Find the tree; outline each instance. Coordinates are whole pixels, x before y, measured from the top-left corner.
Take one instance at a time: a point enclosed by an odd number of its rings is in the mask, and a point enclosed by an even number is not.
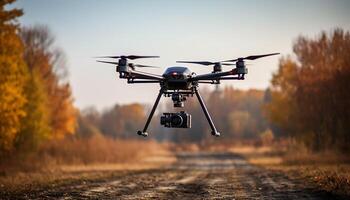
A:
[[[250,115],[251,114],[246,111],[233,111],[228,114],[227,124],[229,125],[228,129],[230,134],[235,137],[238,138],[242,138],[249,128],[250,127],[255,125],[253,124],[251,124]]]
[[[329,148],[346,152],[350,151],[350,137],[348,133],[350,126],[350,93],[348,92],[350,83],[350,33],[340,29],[336,29],[329,33],[323,32],[316,38],[312,39],[302,36],[299,37],[295,43],[293,49],[297,59],[294,60],[289,57],[281,59],[278,72],[273,77],[271,84],[271,102],[266,105],[267,112],[271,122],[277,125],[283,130],[287,132],[293,137],[303,142],[306,146],[315,151],[325,150]]]
[[[54,38],[47,27],[43,26],[36,26],[32,27],[23,27],[20,32],[25,48],[24,58],[29,70],[33,71],[34,70],[38,71],[45,87],[46,94],[47,94],[50,125],[52,132],[51,136],[60,138],[67,134],[71,134],[74,133],[76,124],[76,111],[73,105],[73,101],[70,86],[68,82],[65,82],[66,71],[62,52],[54,46]]]
[[[140,104],[133,103],[135,104],[121,105],[116,104],[114,107],[103,112],[100,119],[100,124],[99,122],[101,132],[105,135],[110,137],[117,138],[124,138],[137,137],[136,131],[142,126],[145,120],[145,114],[144,107]]]
[[[18,29],[18,25],[16,22],[16,18],[22,15],[22,11],[17,9],[5,10],[5,6],[15,1],[13,0],[1,0],[0,3],[0,74],[0,154],[6,152],[12,151],[15,138],[21,128],[21,120],[25,115],[24,106],[26,102],[26,98],[24,92],[24,85],[27,79],[27,72],[25,64],[22,58],[23,52],[23,46],[21,40],[17,35]]]
[[[221,90],[217,90],[211,91],[205,90],[202,93],[209,112],[218,131],[222,133],[225,137],[217,138],[214,140],[228,141],[228,138],[233,139],[241,139],[245,138],[252,139],[258,139],[259,134],[267,129],[267,123],[263,116],[261,108],[264,100],[264,92],[259,90],[253,90],[242,91],[228,86]],[[162,129],[162,135],[166,133],[164,138],[171,138],[172,141],[177,142],[197,142],[208,141],[214,138],[210,134],[211,130],[203,111],[199,104],[199,103],[195,96],[187,99],[185,103],[185,111],[192,115],[192,127],[189,129],[182,129],[184,130],[174,129],[170,130]],[[163,112],[171,112],[172,102],[168,102],[166,105],[166,110]],[[159,126],[159,121],[154,122],[158,128]],[[173,109],[177,113],[180,109]]]
[[[297,90],[298,74],[298,66],[292,61],[290,57],[280,59],[279,64],[279,68],[277,73],[273,74],[273,77],[271,81],[271,86],[269,92],[269,100],[264,106],[268,118],[272,124],[270,125],[274,126],[274,125],[278,128],[283,128],[283,135],[289,135],[298,133],[297,127],[299,123],[295,115],[296,113],[296,103],[294,98]]]
[[[123,132],[124,128],[122,122],[121,122],[119,113],[120,105],[116,104],[113,108],[106,110],[102,113],[101,118],[100,129],[102,133],[106,136],[115,138],[120,136]]]
[[[84,109],[80,112],[78,114],[77,122],[78,122],[77,126],[76,135],[79,137],[84,137],[86,138],[101,134],[100,133],[99,127],[100,119],[100,115],[98,111],[97,111],[95,107],[89,107]]]
[[[49,117],[47,97],[46,92],[38,71],[34,69],[30,74],[28,80],[25,85],[24,90],[26,96],[27,102],[24,107],[26,115],[21,121],[21,129],[17,135],[15,142],[16,150],[20,152],[30,152],[36,149],[41,142],[49,137],[51,132],[51,128],[49,122]]]
[[[142,127],[144,122],[146,118],[145,116],[145,112],[144,108],[141,104],[133,103],[134,104],[130,104],[122,106],[121,106],[119,111],[120,115],[120,120],[122,121],[124,129],[122,133],[122,137],[127,138],[138,136],[135,133]]]

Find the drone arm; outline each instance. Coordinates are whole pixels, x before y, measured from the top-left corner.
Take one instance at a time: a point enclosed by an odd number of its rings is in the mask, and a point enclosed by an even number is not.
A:
[[[202,81],[198,81],[198,83],[208,84],[212,84],[216,83],[212,80],[204,80]]]
[[[206,84],[217,84],[221,83],[216,81],[227,80],[244,80],[244,76],[227,76],[225,77],[221,77],[217,79],[207,80],[203,80],[197,81],[197,83]]]
[[[238,76],[234,77],[222,77],[218,79],[221,80],[244,80],[244,78],[245,77],[241,76],[236,77]]]
[[[146,79],[150,79],[161,80],[165,79],[163,77],[158,75],[144,72],[133,70],[132,69],[129,73],[129,75],[131,76],[130,78]]]
[[[126,82],[130,84],[139,83],[160,83],[160,81],[159,80],[155,80],[151,79],[142,80],[128,79],[128,82]]]
[[[235,68],[230,71],[214,73],[204,74],[196,76],[190,79],[190,80],[194,81],[203,80],[214,80],[219,79],[224,76],[235,75],[237,74],[237,69]]]

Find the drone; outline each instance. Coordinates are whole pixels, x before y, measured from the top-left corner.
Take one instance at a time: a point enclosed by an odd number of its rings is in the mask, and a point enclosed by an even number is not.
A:
[[[220,134],[217,130],[200,93],[198,88],[200,84],[220,84],[222,80],[244,80],[248,70],[246,67],[245,60],[254,60],[260,58],[280,54],[278,53],[269,53],[271,54],[255,55],[217,62],[203,61],[177,61],[177,63],[190,64],[196,64],[213,67],[213,71],[211,73],[201,74],[198,75],[192,71],[187,67],[180,66],[168,67],[162,75],[154,74],[141,71],[138,71],[137,68],[156,68],[153,66],[135,64],[128,61],[133,60],[147,58],[159,58],[159,56],[141,56],[137,55],[107,56],[97,57],[99,58],[118,59],[118,62],[112,61],[96,60],[98,62],[116,65],[116,72],[119,73],[119,78],[126,79],[128,84],[135,84],[140,83],[144,84],[149,83],[158,83],[160,87],[159,93],[147,119],[146,123],[142,131],[141,130],[137,131],[138,135],[146,137],[148,136],[147,130],[156,109],[162,96],[171,97],[174,107],[180,108],[184,108],[184,103],[188,97],[196,96],[198,100],[211,129],[211,134],[214,136],[220,136]],[[163,113],[160,119],[160,124],[168,128],[191,128],[191,115],[183,111],[176,113]],[[227,71],[223,71],[223,66],[232,66],[232,69]]]

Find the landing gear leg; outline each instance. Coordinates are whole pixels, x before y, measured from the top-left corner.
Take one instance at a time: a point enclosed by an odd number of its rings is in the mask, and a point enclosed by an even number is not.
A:
[[[142,136],[147,137],[148,135],[148,133],[146,132],[151,120],[158,105],[161,97],[163,93],[163,89],[164,88],[160,89],[159,93],[155,102],[153,106],[149,116],[144,127],[143,131],[137,131],[137,134]]]
[[[201,96],[197,88],[195,88],[195,93],[202,108],[202,110],[203,110],[206,117],[212,130],[211,134],[214,136],[220,136],[220,134],[217,130],[209,114],[207,109]]]

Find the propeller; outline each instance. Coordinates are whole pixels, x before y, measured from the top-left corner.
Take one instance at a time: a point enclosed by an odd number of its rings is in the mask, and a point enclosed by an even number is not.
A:
[[[217,65],[222,64],[220,65],[225,65],[230,66],[235,64],[222,63],[218,62],[202,61],[175,61],[178,63],[183,63],[196,64],[208,66],[211,65]]]
[[[123,55],[119,56],[100,56],[95,58],[112,58],[116,59],[119,58],[124,59],[128,59],[132,60],[144,58],[159,58],[159,56],[144,56],[132,55],[124,56],[126,55]]]
[[[148,68],[160,68],[156,66],[143,65],[139,64],[135,64],[129,63],[129,67],[133,67]],[[105,63],[109,64],[118,65],[118,62],[103,61],[97,60],[97,62]]]
[[[269,54],[255,55],[248,56],[243,58],[241,58],[243,57],[239,58],[236,59],[223,61],[224,62],[233,62],[241,60],[253,60],[264,57],[276,55],[281,54],[279,53],[273,53]]]

